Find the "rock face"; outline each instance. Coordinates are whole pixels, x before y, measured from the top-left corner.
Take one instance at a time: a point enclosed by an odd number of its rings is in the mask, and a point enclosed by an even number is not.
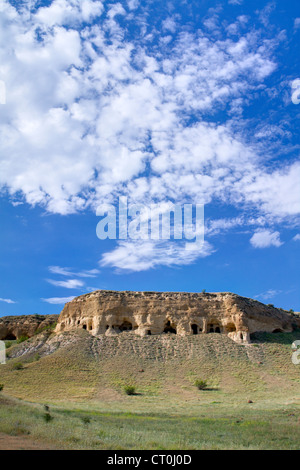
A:
[[[39,331],[56,324],[58,320],[58,315],[31,315],[27,316],[6,317],[0,318],[0,340],[14,340],[19,339],[23,336],[31,337]]]
[[[57,333],[75,328],[81,328],[85,329],[95,336],[99,335],[114,336],[126,331],[132,331],[139,336],[168,334],[187,335],[215,333],[225,334],[238,343],[250,343],[250,333],[262,331],[267,332],[289,332],[300,326],[300,318],[285,311],[271,306],[267,306],[259,302],[230,293],[177,293],[133,292],[95,291],[95,292],[78,297],[66,305],[60,315],[56,329]]]

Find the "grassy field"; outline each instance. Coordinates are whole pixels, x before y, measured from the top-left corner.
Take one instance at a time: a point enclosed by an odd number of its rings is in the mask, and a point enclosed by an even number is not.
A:
[[[11,357],[6,366],[0,366],[0,381],[4,386],[0,401],[0,432],[14,436],[28,436],[38,442],[45,442],[57,448],[96,449],[158,449],[162,450],[221,449],[298,449],[300,440],[300,367],[291,363],[291,343],[300,337],[299,332],[288,334],[257,335],[254,344],[247,346],[237,345],[225,336],[216,334],[181,338],[173,336],[138,338],[126,332],[115,338],[93,338],[84,331],[77,333],[67,333],[58,337],[44,334],[18,345],[13,344],[8,351]],[[205,379],[208,383],[208,389],[200,392],[195,385],[196,379]],[[135,386],[136,394],[128,397],[123,390],[128,385]],[[16,363],[22,363],[23,368],[16,370]]]

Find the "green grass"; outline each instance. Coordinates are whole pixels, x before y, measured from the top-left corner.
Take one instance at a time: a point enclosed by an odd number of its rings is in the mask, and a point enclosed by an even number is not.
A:
[[[256,409],[248,410],[244,408],[238,411],[223,406],[214,413],[214,406],[201,407],[196,416],[181,415],[173,416],[169,414],[121,412],[102,412],[77,408],[73,410],[55,407],[51,407],[49,415],[52,419],[46,420],[43,407],[37,405],[6,401],[5,406],[0,407],[0,431],[10,435],[27,435],[38,441],[46,441],[59,448],[129,450],[137,449],[164,450],[225,449],[299,449],[299,410],[294,407],[275,413],[271,410]]]
[[[226,449],[299,449],[300,433],[300,367],[291,362],[291,343],[300,338],[299,331],[292,334],[259,335],[254,344],[245,347],[234,343],[222,335],[202,335],[191,337],[138,338],[126,333],[114,338],[96,339],[83,332],[70,333],[57,337],[51,334],[43,347],[45,337],[41,335],[11,348],[11,357],[6,365],[0,366],[0,383],[5,385],[0,398],[0,432],[15,435],[27,435],[38,441],[45,441],[59,448],[98,449],[153,449],[157,450]],[[200,378],[207,379],[208,387],[202,394],[195,386],[195,381]],[[124,392],[125,385],[134,385],[138,393],[128,397]],[[14,370],[14,364],[21,361],[24,370]]]

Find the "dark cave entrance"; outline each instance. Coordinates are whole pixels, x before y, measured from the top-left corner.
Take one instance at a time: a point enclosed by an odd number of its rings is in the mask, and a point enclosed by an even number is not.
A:
[[[171,325],[170,321],[168,321],[165,326],[164,331],[164,333],[177,334],[177,331],[175,327],[174,329]]]
[[[132,324],[130,322],[126,321],[124,321],[122,325],[119,328],[121,332],[126,331],[131,331],[132,329]]]
[[[219,324],[212,323],[214,324],[209,324],[208,327],[208,332],[211,333],[221,333],[221,328]]]
[[[4,340],[9,341],[15,341],[17,339],[15,335],[11,334],[8,334],[4,339]]]
[[[198,330],[198,325],[194,324],[192,324],[191,327],[193,334],[193,335],[197,335],[199,331]]]

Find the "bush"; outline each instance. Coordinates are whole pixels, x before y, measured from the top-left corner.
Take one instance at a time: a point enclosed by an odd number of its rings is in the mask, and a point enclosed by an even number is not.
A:
[[[35,335],[37,335],[44,332],[50,332],[54,331],[55,327],[56,329],[57,323],[57,322],[50,325],[45,326],[36,330]]]
[[[13,364],[12,369],[15,370],[23,370],[24,368],[23,364],[20,362],[16,362],[18,363]]]
[[[0,384],[0,392],[3,391],[4,387],[4,384]]]
[[[204,380],[197,379],[195,382],[195,386],[200,390],[205,390],[207,387],[207,382],[208,381]]]
[[[6,349],[8,349],[12,346],[12,342],[10,341],[6,341],[5,346],[6,344]]]
[[[82,416],[81,418],[82,422],[86,425],[90,424],[91,421],[89,417],[87,416]]]
[[[43,417],[46,423],[49,423],[50,422],[54,419],[49,412],[48,412],[44,414]]]
[[[124,390],[127,395],[134,395],[135,393],[135,386],[131,385],[126,385],[125,387],[124,385]]]
[[[30,338],[27,336],[22,336],[17,340],[17,344],[20,344],[28,340]]]

